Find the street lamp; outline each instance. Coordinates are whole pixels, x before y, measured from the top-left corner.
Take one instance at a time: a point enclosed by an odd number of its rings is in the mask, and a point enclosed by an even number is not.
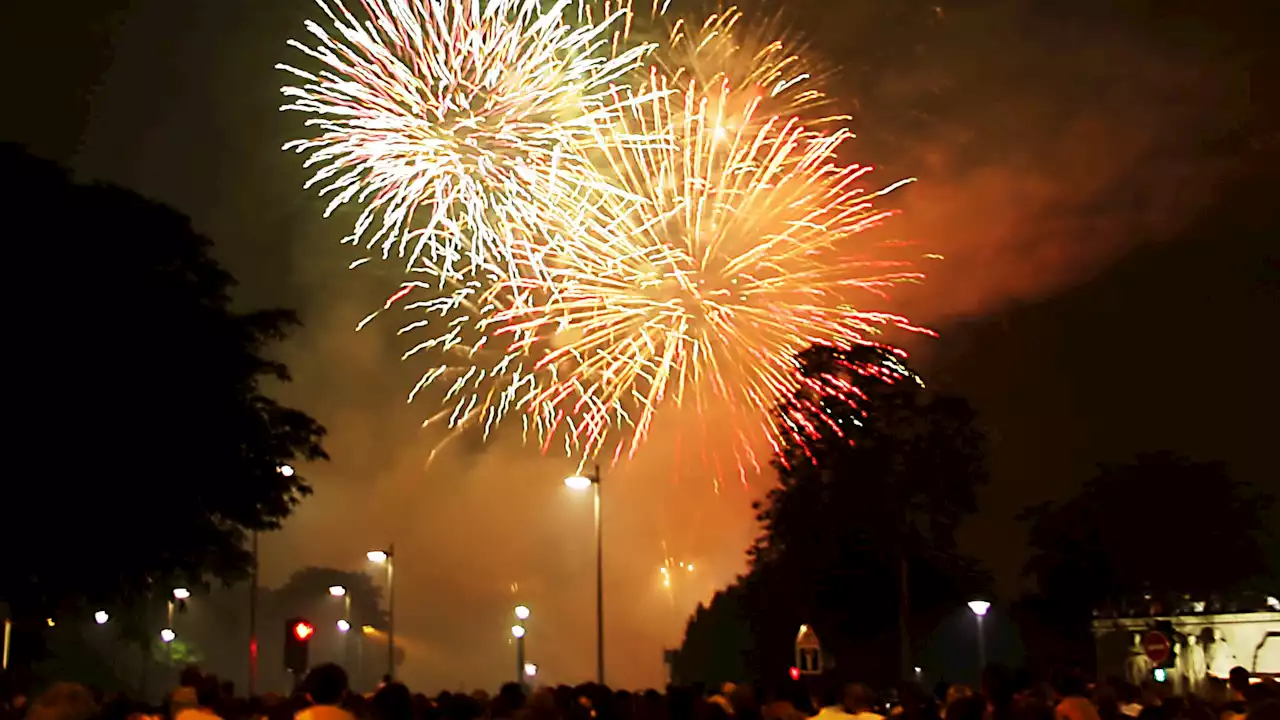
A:
[[[578,491],[584,491],[593,488],[594,512],[594,523],[596,539],[596,612],[597,635],[596,639],[597,669],[597,682],[601,685],[605,685],[604,660],[603,586],[602,581],[603,560],[602,539],[601,490],[601,476],[598,463],[594,469],[594,473],[590,475],[577,475],[566,478],[564,482],[568,488]]]
[[[530,662],[526,662],[523,666],[524,673],[526,677],[535,677],[539,667],[535,664]]]
[[[181,601],[189,599],[192,596],[188,588],[174,588],[172,594],[174,599]]]
[[[517,681],[523,687],[525,683],[525,640],[526,630],[524,623],[529,617],[531,613],[528,607],[523,605],[517,605],[514,609],[514,614],[518,622],[512,626],[511,631],[516,640],[516,651]]]
[[[984,619],[988,612],[991,606],[990,602],[982,600],[974,600],[967,603],[968,607],[976,619],[977,629],[977,635],[979,658],[979,677],[985,669],[986,663],[984,628]]]
[[[107,623],[109,619],[109,614],[104,610],[99,610],[94,613],[94,619],[97,625],[103,625]]]
[[[161,641],[167,644],[172,643],[176,638],[176,633],[170,628],[163,628],[160,633]]]
[[[342,617],[337,622],[337,627],[340,632],[345,633],[350,629],[351,603],[351,597],[344,585],[333,585],[328,588],[329,596],[337,598],[342,598],[344,602],[343,613]],[[342,642],[342,661],[344,664],[349,661],[349,640],[345,635]]]
[[[283,464],[278,467],[278,472],[284,477],[293,477],[295,474],[295,469],[291,465],[287,464]]]
[[[390,544],[386,550],[371,550],[366,555],[370,563],[386,565],[386,581],[388,601],[388,639],[387,674],[388,678],[394,678],[395,639],[394,630],[394,544]]]

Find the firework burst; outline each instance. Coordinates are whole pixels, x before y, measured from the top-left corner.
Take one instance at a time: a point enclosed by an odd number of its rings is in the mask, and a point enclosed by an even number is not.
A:
[[[411,352],[441,348],[450,359],[429,368],[418,389],[436,385],[446,394],[449,424],[482,423],[488,430],[505,415],[518,410],[548,448],[559,437],[570,454],[630,456],[644,443],[663,407],[684,407],[734,428],[734,463],[740,471],[758,465],[754,452],[761,438],[777,448],[782,437],[804,438],[794,425],[780,426],[774,407],[799,386],[796,354],[815,343],[847,348],[876,341],[887,326],[920,331],[904,317],[861,309],[854,301],[880,301],[888,287],[920,278],[901,263],[880,259],[857,236],[891,215],[872,201],[908,181],[870,192],[862,184],[870,168],[837,164],[835,154],[850,133],[815,134],[797,120],[759,115],[760,95],[732,89],[727,79],[706,90],[687,77],[680,89],[656,66],[635,101],[618,94],[608,104],[623,108],[612,124],[591,127],[591,140],[576,147],[613,187],[606,191],[581,183],[557,202],[561,219],[571,215],[568,232],[531,231],[509,246],[508,268],[491,264],[487,279],[458,287],[454,294],[433,294],[438,278],[407,284],[401,293],[426,292],[428,299],[409,304],[432,315],[405,328],[430,337]]]
[[[312,71],[286,64],[277,66],[303,81],[282,91],[290,101],[281,109],[306,113],[312,136],[285,144],[285,149],[309,155],[305,166],[316,169],[307,186],[330,198],[326,215],[352,200],[363,206],[352,233],[343,241],[405,258],[408,268],[424,261],[451,273],[468,273],[492,259],[501,259],[516,227],[529,224],[528,208],[544,205],[543,192],[564,185],[595,184],[599,178],[574,147],[620,110],[611,89],[637,67],[652,46],[619,47],[629,13],[625,7],[591,15],[589,6],[561,0],[544,10],[541,0],[361,0],[364,22],[338,0],[316,0],[328,24],[307,22],[313,44],[289,41],[319,67]],[[538,212],[542,222],[555,221],[553,205]]]

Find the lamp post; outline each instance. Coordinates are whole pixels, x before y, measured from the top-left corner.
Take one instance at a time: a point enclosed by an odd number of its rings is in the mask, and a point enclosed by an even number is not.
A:
[[[991,606],[990,602],[982,600],[974,600],[966,603],[976,619],[978,652],[979,658],[979,680],[986,666],[986,658],[984,628],[984,619]]]
[[[342,645],[341,660],[344,665],[348,660],[349,641],[346,634],[350,628],[351,602],[351,597],[344,585],[335,585],[329,587],[328,592],[331,597],[343,598],[343,614],[336,624],[338,631],[343,634],[342,639]]]
[[[167,609],[167,622],[166,631],[171,635],[170,639],[165,641],[168,646],[170,665],[173,665],[174,655],[174,650],[172,639],[177,636],[174,627],[175,602],[184,601],[190,598],[191,594],[187,588],[180,588],[172,589],[172,597],[168,600]]]
[[[395,657],[394,624],[395,617],[394,610],[394,544],[390,544],[386,550],[375,550],[367,552],[367,559],[372,563],[385,565],[386,571],[386,583],[388,599],[388,638],[387,661],[387,677],[393,679],[395,672],[394,662]]]
[[[530,611],[528,607],[523,605],[517,605],[514,609],[514,614],[517,620],[516,624],[512,626],[512,633],[516,641],[517,682],[522,688],[526,686],[525,667],[525,641],[526,629],[523,623],[530,617]]]
[[[594,512],[594,522],[596,541],[596,627],[597,682],[601,685],[605,685],[604,656],[603,591],[602,576],[603,564],[602,541],[601,484],[600,466],[596,463],[593,475],[576,475],[565,479],[565,486],[577,491],[583,491],[589,488],[593,488]]]

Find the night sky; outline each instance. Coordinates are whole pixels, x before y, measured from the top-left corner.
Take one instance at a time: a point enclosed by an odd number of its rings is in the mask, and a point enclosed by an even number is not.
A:
[[[798,0],[783,7],[830,70],[827,82],[854,120],[856,159],[875,164],[882,183],[913,175],[921,181],[893,197],[905,213],[879,232],[946,257],[926,267],[928,282],[899,292],[890,307],[940,331],[938,340],[910,340],[917,364],[936,386],[970,396],[993,436],[993,482],[963,533],[964,546],[995,571],[1003,597],[1015,596],[1025,543],[1013,516],[1026,504],[1069,494],[1096,464],[1159,448],[1229,462],[1235,474],[1280,494],[1275,458],[1279,314],[1275,99],[1260,78],[1274,75],[1276,56],[1263,53],[1271,20],[1261,3],[1082,1],[926,3],[909,0]],[[299,309],[307,327],[281,349],[297,380],[281,394],[328,425],[331,463],[305,469],[317,491],[282,533],[267,540],[264,561],[272,582],[310,563],[357,569],[366,550],[393,540],[400,551],[398,609],[408,651],[405,679],[429,687],[492,686],[509,675],[508,613],[517,599],[533,607],[528,650],[550,681],[578,681],[593,672],[590,503],[560,485],[573,466],[502,434],[487,446],[463,437],[426,466],[439,434],[418,428],[430,408],[404,403],[416,374],[397,359],[405,347],[386,327],[353,331],[397,277],[346,271],[347,252],[337,244],[351,218],[319,219],[323,204],[306,190],[299,159],[278,149],[299,130],[299,119],[277,112],[284,75],[272,66],[295,57],[285,45],[315,8],[306,0],[73,0],[11,3],[0,13],[0,50],[6,81],[0,136],[72,166],[81,177],[114,181],[177,207],[216,242],[216,255],[239,279],[243,307],[284,304]],[[684,613],[743,568],[743,551],[755,532],[749,503],[769,488],[769,475],[716,485],[704,470],[672,466],[669,427],[633,463],[606,475],[607,628],[610,682],[634,687],[662,680],[661,648],[676,644]],[[672,599],[659,583],[665,553],[698,566]],[[1181,542],[1194,542],[1194,521],[1187,519]]]

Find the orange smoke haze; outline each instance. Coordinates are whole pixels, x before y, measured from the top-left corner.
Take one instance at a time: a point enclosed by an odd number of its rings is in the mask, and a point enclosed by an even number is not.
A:
[[[426,467],[439,433],[418,427],[431,409],[404,403],[416,373],[397,359],[405,347],[384,322],[356,335],[354,327],[385,295],[376,284],[346,270],[343,221],[320,221],[322,202],[303,189],[298,159],[276,149],[299,128],[277,112],[280,77],[271,70],[314,7],[308,0],[140,1],[99,32],[111,48],[106,72],[62,71],[89,97],[87,125],[80,139],[40,139],[45,116],[78,104],[50,94],[58,79],[16,77],[10,94],[37,106],[5,118],[5,133],[50,154],[75,145],[79,173],[118,182],[178,207],[218,243],[217,255],[239,279],[244,306],[281,304],[297,308],[308,325],[281,352],[296,378],[281,394],[329,427],[329,464],[300,468],[317,490],[283,531],[264,540],[264,563],[271,583],[306,565],[361,568],[366,550],[394,541],[398,551],[398,631],[409,649],[403,677],[424,690],[495,685],[515,676],[509,614],[517,601],[531,606],[527,652],[545,682],[582,681],[594,673],[591,502],[566,490],[560,480],[577,468],[555,455],[543,457],[505,431],[486,446],[462,437]],[[1052,17],[1054,3],[980,2],[963,9],[905,0],[805,1],[786,5],[838,69],[829,81],[855,114],[857,160],[876,163],[878,183],[915,175],[921,181],[890,197],[905,213],[877,232],[947,258],[923,262],[930,281],[901,291],[889,308],[944,330],[940,340],[912,343],[927,354],[946,344],[945,322],[1045,296],[1082,279],[1139,242],[1158,242],[1206,201],[1219,170],[1211,143],[1248,99],[1248,89],[1214,40],[1183,41],[1160,19],[1111,0],[1066,3],[1085,20]],[[744,550],[756,532],[749,503],[768,490],[771,473],[721,485],[675,458],[673,437],[697,438],[690,428],[666,427],[633,462],[604,475],[607,633],[609,682],[634,688],[662,683],[661,649],[676,645],[686,612],[744,568]],[[666,554],[696,563],[697,573],[677,591],[675,608],[658,574]],[[17,28],[61,25],[78,16],[57,3],[30,4]]]

